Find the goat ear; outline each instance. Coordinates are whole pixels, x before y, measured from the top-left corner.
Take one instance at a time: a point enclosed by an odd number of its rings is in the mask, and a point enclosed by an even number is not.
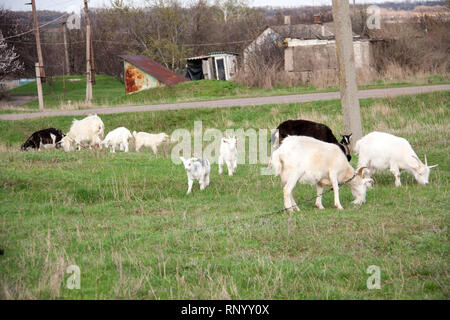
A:
[[[363,171],[363,170],[367,168],[368,167],[362,167],[360,168],[359,168],[356,174],[356,175],[360,175],[358,176],[362,177]]]
[[[180,157],[181,161],[184,163],[186,161],[184,157]]]
[[[423,165],[421,161],[417,156],[413,155],[411,156],[416,160],[418,164],[417,168],[421,167]]]

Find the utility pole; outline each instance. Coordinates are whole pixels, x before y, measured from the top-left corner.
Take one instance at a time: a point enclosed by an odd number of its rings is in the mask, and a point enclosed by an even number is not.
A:
[[[42,53],[40,39],[38,22],[36,10],[35,0],[31,0],[32,9],[33,15],[34,26],[34,30],[36,42],[38,59],[40,70],[40,78],[42,82],[46,82]]]
[[[62,21],[64,22],[61,22],[63,30],[63,37],[65,53],[65,74],[70,75],[69,57],[68,52],[67,36],[66,34],[67,32],[66,21]]]
[[[90,51],[90,25],[87,25],[86,28],[86,67],[87,71],[86,80],[86,101],[89,105],[90,104],[92,99],[92,83],[91,72]]]
[[[90,104],[92,99],[92,76],[91,55],[91,37],[90,22],[88,18],[88,13],[87,0],[84,0],[85,9],[86,17],[86,72],[87,70],[86,79],[86,101],[89,105]]]
[[[341,103],[343,111],[344,129],[346,134],[352,134],[352,138],[351,149],[354,145],[354,143],[362,137],[362,127],[359,101],[357,95],[358,90],[357,87],[354,50],[353,45],[353,38],[350,17],[349,4],[349,0],[332,0],[332,10],[336,43],[336,47],[339,69],[339,76]]]
[[[35,64],[36,77],[37,89],[38,93],[39,109],[40,111],[44,111],[43,91],[42,88],[41,77],[40,73],[41,67],[37,61]]]
[[[94,57],[92,41],[92,37],[91,35],[90,46],[90,55],[91,73],[91,81],[94,86],[95,84],[95,72]],[[90,20],[89,16],[88,5],[87,0],[84,0],[85,13],[86,19],[86,24],[90,26]]]

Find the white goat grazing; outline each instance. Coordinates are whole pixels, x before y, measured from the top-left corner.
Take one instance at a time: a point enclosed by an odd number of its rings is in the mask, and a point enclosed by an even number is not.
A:
[[[74,120],[70,129],[66,136],[61,139],[61,145],[66,152],[73,151],[75,145],[79,151],[83,145],[87,145],[90,149],[94,146],[99,146],[102,140],[104,132],[104,125],[101,119],[96,115],[90,115],[82,120]]]
[[[153,151],[155,155],[157,154],[157,150],[160,145],[165,142],[169,140],[169,136],[165,133],[154,134],[150,134],[145,132],[139,132],[133,131],[133,135],[135,139],[135,144],[137,153],[143,147],[150,147]]]
[[[129,140],[133,138],[130,131],[126,128],[124,127],[119,127],[109,132],[101,143],[100,145],[101,147],[110,148],[110,153],[114,153],[116,149],[127,152],[129,151]]]
[[[200,158],[193,158],[187,159],[180,157],[187,173],[188,181],[188,189],[187,193],[188,195],[191,191],[194,180],[198,180],[200,185],[200,190],[202,190],[209,185],[210,163],[205,157],[204,159]]]
[[[363,173],[369,177],[377,170],[389,169],[395,177],[395,186],[401,186],[400,174],[400,170],[405,170],[413,174],[418,183],[423,184],[428,184],[429,178],[430,170],[438,165],[427,166],[427,159],[425,154],[425,165],[420,161],[410,144],[406,139],[386,133],[373,131],[356,142],[354,150],[359,155],[358,166],[363,166],[368,168]]]
[[[346,157],[339,147],[335,144],[323,142],[313,138],[304,136],[287,136],[279,148],[273,152],[271,159],[271,165],[275,170],[275,175],[280,175],[283,186],[284,202],[285,208],[291,211],[294,209],[299,210],[295,201],[292,195],[292,191],[297,183],[316,185],[317,194],[316,205],[319,209],[323,209],[322,200],[322,194],[324,186],[332,185],[334,193],[334,205],[339,209],[343,209],[339,200],[339,184],[346,182],[350,185],[354,198],[353,204],[361,204],[365,202],[366,190],[372,186],[373,179],[364,179],[362,176],[363,167],[355,172],[348,162]]]
[[[236,170],[237,166],[237,141],[236,136],[232,138],[222,138],[220,146],[220,151],[218,159],[219,174],[222,174],[222,165],[226,164],[228,171],[228,175],[231,177]]]

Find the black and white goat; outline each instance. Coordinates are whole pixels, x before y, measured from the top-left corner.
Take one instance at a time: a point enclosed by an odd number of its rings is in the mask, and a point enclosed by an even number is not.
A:
[[[21,147],[21,150],[25,151],[26,150],[31,147],[31,148],[39,150],[42,148],[46,149],[51,147],[57,149],[61,147],[60,142],[64,136],[63,132],[61,130],[54,128],[48,128],[46,129],[40,130],[33,133],[25,142]]]
[[[329,127],[323,124],[305,120],[288,120],[281,123],[273,133],[271,138],[271,142],[275,149],[279,147],[284,139],[288,136],[307,136],[326,142],[336,144],[346,156],[348,161],[352,160],[349,147],[351,135],[343,135],[340,142],[337,140]]]

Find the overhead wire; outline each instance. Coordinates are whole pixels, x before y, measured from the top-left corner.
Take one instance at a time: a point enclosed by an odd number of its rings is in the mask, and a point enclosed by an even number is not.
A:
[[[22,33],[11,36],[4,38],[3,39],[3,40],[7,40],[12,38],[19,37],[21,36],[35,31],[35,28],[34,28],[27,31],[23,32]],[[68,15],[68,13],[64,13],[64,14],[53,20],[39,26],[38,25],[38,29],[39,29],[52,23],[58,20],[67,15]]]

